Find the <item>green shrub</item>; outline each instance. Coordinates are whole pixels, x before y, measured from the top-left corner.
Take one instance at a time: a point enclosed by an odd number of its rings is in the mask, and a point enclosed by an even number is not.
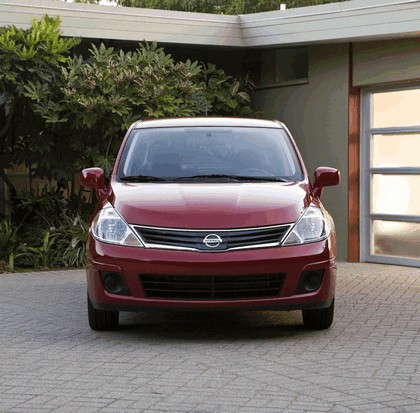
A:
[[[13,225],[10,218],[0,221],[0,270],[7,270],[14,273],[15,267],[15,261],[23,257],[27,256],[23,245],[19,241],[17,233],[19,228]]]
[[[86,247],[85,242],[88,229],[87,221],[94,209],[94,205],[86,201],[85,197],[75,194],[67,199],[63,197],[63,191],[56,189],[50,190],[45,186],[33,191],[23,191],[15,198],[12,217],[0,223],[1,234],[0,239],[0,258],[1,268],[13,271],[11,264],[6,264],[10,260],[16,260],[16,265],[23,267],[47,268],[56,267],[83,267],[85,263]]]
[[[58,259],[57,252],[54,248],[55,239],[54,238],[49,230],[45,231],[41,245],[36,247],[28,246],[27,250],[32,256],[34,261],[35,267],[45,269],[55,265]]]
[[[79,40],[62,38],[60,34],[60,20],[46,17],[39,21],[33,20],[31,29],[25,30],[13,26],[0,29],[0,122],[0,146],[4,149],[0,155],[0,175],[14,195],[15,191],[4,170],[14,164],[25,165],[30,169],[30,178],[40,177],[48,180],[49,186],[22,192],[14,198],[12,218],[0,223],[0,262],[3,267],[13,271],[16,259],[18,265],[47,268],[53,266],[81,266],[85,264],[87,221],[94,208],[83,196],[82,192],[76,193],[74,173],[92,165],[102,167],[108,175],[112,167],[123,135],[133,121],[148,118],[215,115],[230,116],[255,116],[251,103],[253,84],[248,80],[234,78],[212,64],[187,60],[183,62],[176,61],[155,43],[139,44],[135,50],[126,52],[101,45],[92,45],[88,57],[69,56],[71,50]],[[56,183],[57,188],[51,189],[52,183]]]
[[[86,266],[86,239],[88,230],[88,226],[85,220],[84,220],[78,215],[71,217],[64,214],[61,226],[56,231],[54,234],[57,256],[61,257],[60,264],[64,265],[67,267],[82,267]]]

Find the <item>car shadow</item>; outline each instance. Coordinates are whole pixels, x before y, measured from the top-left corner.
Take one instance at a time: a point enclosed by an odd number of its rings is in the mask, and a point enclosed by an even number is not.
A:
[[[165,312],[132,313],[121,313],[119,332],[129,336],[137,336],[146,339],[160,339],[182,341],[221,341],[280,338],[290,338],[307,333],[302,323],[300,311],[283,312],[271,311],[229,311],[171,312]]]

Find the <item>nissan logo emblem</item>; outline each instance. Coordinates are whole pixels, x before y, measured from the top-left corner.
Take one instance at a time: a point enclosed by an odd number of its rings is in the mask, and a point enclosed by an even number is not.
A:
[[[221,238],[216,234],[208,234],[203,240],[203,242],[207,247],[212,248],[216,248],[223,242]]]

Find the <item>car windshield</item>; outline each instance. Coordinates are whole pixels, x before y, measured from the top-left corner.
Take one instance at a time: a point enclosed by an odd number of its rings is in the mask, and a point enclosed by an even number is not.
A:
[[[148,128],[133,130],[130,135],[124,149],[118,169],[117,178],[122,181],[143,182],[151,182],[217,180],[286,181],[298,181],[303,179],[303,173],[294,148],[286,132],[279,128],[231,127],[213,127],[190,127]]]

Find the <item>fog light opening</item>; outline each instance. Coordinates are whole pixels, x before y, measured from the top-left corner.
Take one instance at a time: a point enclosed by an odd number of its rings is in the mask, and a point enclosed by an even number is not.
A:
[[[302,273],[300,278],[296,292],[299,294],[309,293],[318,290],[321,286],[323,278],[324,270],[317,270],[315,271],[306,271]]]
[[[106,290],[107,291],[114,294],[127,294],[127,288],[122,274],[121,273],[109,272],[102,272],[101,274],[104,286]]]

